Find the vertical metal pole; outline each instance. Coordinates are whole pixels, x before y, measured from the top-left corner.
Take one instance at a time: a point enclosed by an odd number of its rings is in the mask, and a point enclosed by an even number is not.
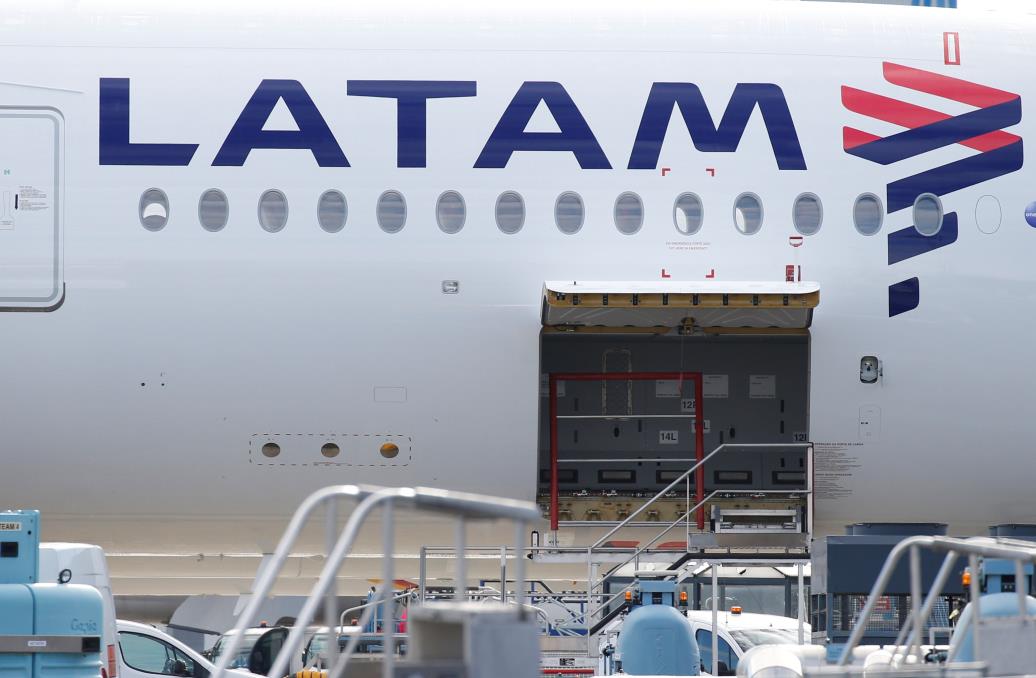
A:
[[[1016,559],[1014,564],[1015,566],[1015,585],[1019,606],[1019,616],[1023,618],[1028,617],[1027,595],[1026,576],[1023,562],[1019,559]]]
[[[969,557],[969,570],[971,574],[969,591],[971,600],[970,603],[973,607],[973,613],[971,618],[971,622],[973,626],[973,656],[975,661],[982,661],[980,641],[981,611],[981,606],[980,602],[981,594],[979,578],[979,560],[977,555],[971,554]]]
[[[383,678],[394,678],[395,645],[394,640],[395,630],[394,589],[394,541],[393,502],[390,500],[384,504],[382,515],[383,525],[383,591],[381,597],[383,620],[382,645],[383,662],[382,669]]]
[[[427,589],[427,549],[425,546],[421,546],[419,552],[419,599],[422,604],[425,602]]]
[[[692,523],[692,517],[690,511],[692,476],[689,472],[686,478],[686,504],[684,517],[685,525],[685,542],[688,553],[691,548]]]
[[[337,629],[339,625],[337,602],[337,570],[328,587],[325,603],[325,624],[328,628],[327,651],[326,665],[329,669],[337,664],[339,652]],[[338,538],[337,523],[337,500],[334,496],[326,501],[325,531],[326,557],[330,558]]]
[[[910,546],[909,556],[910,564],[911,606],[912,622],[908,621],[908,625],[912,623],[916,628],[915,638],[920,639],[924,630],[919,626],[922,622],[921,611],[923,599],[922,586],[921,556],[920,546]],[[917,653],[918,660],[923,662],[923,656],[921,652],[920,641],[917,645]],[[913,644],[908,649],[908,654],[914,651]]]
[[[525,574],[524,535],[526,524],[522,522],[518,522],[515,527],[515,581],[515,590],[516,600],[519,606],[520,613],[524,615],[525,591]]]
[[[459,602],[466,601],[466,582],[467,578],[466,567],[466,519],[462,517],[457,519],[456,529],[455,546],[456,562],[454,599]]]
[[[704,447],[704,434],[703,391],[702,376],[700,372],[693,375],[695,386],[695,430],[696,462],[700,463],[704,458],[705,454]],[[700,504],[704,498],[704,465],[700,465],[696,471],[696,504]],[[704,530],[705,522],[705,506],[700,505],[697,512],[697,526],[699,530]]]
[[[719,676],[718,665],[718,568],[716,563],[711,563],[712,589],[712,630],[711,645],[712,657],[711,676]]]
[[[558,400],[557,391],[557,377],[552,373],[549,377],[550,452],[550,518],[551,530],[556,534],[558,529],[559,517],[558,503],[559,499],[558,458],[558,434],[557,411]]]
[[[807,543],[812,543],[812,538],[814,530],[814,479],[815,457],[815,448],[813,443],[809,443],[805,449],[807,467],[806,471],[807,493],[806,517]]]
[[[804,583],[804,569],[803,565],[800,561],[796,566],[797,570],[797,581],[798,587],[797,591],[798,605],[798,645],[805,645],[804,622],[805,624],[805,606]]]
[[[587,632],[586,636],[587,642],[587,657],[594,657],[594,644],[593,639],[589,631],[594,624],[595,608],[593,600],[593,592],[596,586],[592,547],[588,547],[586,552],[587,558],[587,584],[586,589],[587,599],[586,610],[584,614],[584,620],[586,624]],[[604,601],[604,585],[601,581],[602,592],[601,600]]]
[[[506,605],[507,601],[507,551],[506,546],[501,546],[500,551],[500,569],[501,591],[501,602]]]

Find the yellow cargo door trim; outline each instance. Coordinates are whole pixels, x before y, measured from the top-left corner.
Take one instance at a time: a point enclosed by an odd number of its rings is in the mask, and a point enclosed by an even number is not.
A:
[[[741,331],[804,330],[811,326],[813,310],[819,305],[820,292],[818,283],[693,281],[611,282],[592,281],[552,282],[544,282],[542,320],[544,326],[560,331],[571,331],[586,328],[629,332],[635,328],[678,329],[685,331],[691,328],[713,333],[728,329]]]

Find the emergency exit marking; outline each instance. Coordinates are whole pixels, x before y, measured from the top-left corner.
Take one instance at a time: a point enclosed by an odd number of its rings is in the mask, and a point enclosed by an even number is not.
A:
[[[673,445],[679,443],[679,430],[661,430],[659,433],[659,444],[666,445]]]

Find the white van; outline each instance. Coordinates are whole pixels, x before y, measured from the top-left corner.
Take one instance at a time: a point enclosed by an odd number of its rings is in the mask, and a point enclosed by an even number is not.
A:
[[[104,625],[102,639],[106,661],[102,669],[102,678],[143,678],[158,675],[208,678],[214,666],[199,654],[178,640],[150,626],[129,621],[117,620],[109,573],[104,552],[100,546],[88,544],[47,542],[40,544],[39,553],[40,583],[61,582],[93,586],[102,594],[104,609]],[[261,678],[255,674],[237,670],[245,678]]]
[[[105,554],[100,546],[88,544],[45,542],[39,546],[39,582],[44,583],[58,583],[59,579],[67,583],[93,586],[101,593],[103,600],[105,622],[102,634],[102,655],[105,660],[102,669],[102,678],[115,678],[119,675],[115,609]],[[66,570],[68,579],[61,576]]]
[[[717,613],[718,658],[719,676],[736,676],[738,663],[747,651],[758,645],[797,644],[799,623],[797,619],[766,614],[743,613],[736,607],[729,611],[721,611]],[[699,649],[701,660],[702,673],[710,673],[712,669],[712,610],[689,610],[686,614]],[[811,636],[810,624],[803,623],[804,643],[809,644]]]
[[[150,678],[154,676],[178,676],[194,678],[208,678],[214,673],[214,664],[180,641],[149,625],[123,620],[117,620],[117,627],[120,650],[120,678]],[[241,670],[235,670],[234,674],[240,674],[242,678],[262,678],[256,674]]]
[[[798,643],[798,619],[775,615],[734,612],[740,608],[717,612],[718,676],[734,676],[741,658],[752,648],[760,645],[793,644]],[[685,614],[699,648],[702,674],[709,675],[712,668],[712,610],[685,610]],[[597,671],[598,675],[610,675],[614,673],[613,652],[625,618],[624,614],[611,622],[602,630],[599,651],[600,660]],[[811,635],[811,626],[803,624],[804,641],[809,644]]]

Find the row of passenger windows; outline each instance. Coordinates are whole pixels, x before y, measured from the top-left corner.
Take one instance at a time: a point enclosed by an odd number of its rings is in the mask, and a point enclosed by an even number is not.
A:
[[[288,199],[281,190],[272,189],[263,192],[258,201],[257,219],[261,227],[272,234],[286,227],[289,214]],[[672,212],[673,223],[677,231],[688,236],[696,234],[704,224],[704,205],[697,193],[685,192],[676,197]],[[820,232],[825,213],[820,198],[814,193],[802,193],[793,202],[792,223],[798,233],[808,236]],[[439,228],[446,234],[456,234],[466,225],[467,205],[459,192],[451,190],[442,193],[436,201],[435,214]],[[615,201],[613,211],[614,224],[620,233],[632,236],[643,227],[645,216],[644,202],[635,192],[623,192]],[[337,190],[328,190],[320,196],[317,206],[317,222],[325,232],[334,233],[342,231],[348,219],[348,203],[343,193]],[[198,206],[198,218],[202,227],[211,232],[221,231],[228,223],[230,207],[226,194],[218,189],[209,189],[202,194]],[[376,216],[379,227],[387,233],[397,233],[404,228],[408,217],[406,200],[399,191],[387,190],[377,199]],[[506,191],[496,199],[495,217],[497,227],[505,234],[517,234],[525,224],[526,212],[524,199],[518,192]],[[558,196],[554,208],[555,223],[560,232],[571,235],[579,232],[584,224],[586,211],[582,197],[577,193],[569,191]],[[746,235],[753,235],[761,230],[764,218],[763,203],[758,195],[746,192],[736,197],[733,207],[733,222],[738,231]],[[881,229],[884,213],[882,202],[875,194],[865,193],[856,198],[852,213],[854,226],[862,235],[874,235]],[[152,188],[144,192],[139,203],[140,220],[146,230],[159,231],[165,227],[169,218],[169,199],[161,189]],[[942,203],[936,195],[924,194],[914,204],[914,222],[921,235],[933,236],[941,229],[943,217]]]

